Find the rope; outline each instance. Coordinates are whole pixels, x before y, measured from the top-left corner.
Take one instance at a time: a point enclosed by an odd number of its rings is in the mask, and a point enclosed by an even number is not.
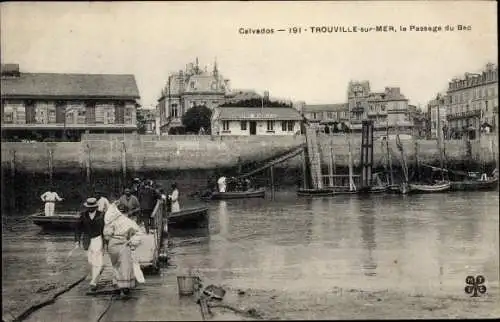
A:
[[[112,295],[109,299],[109,300],[108,304],[106,308],[100,315],[97,320],[97,322],[100,322],[101,320],[107,312],[108,312],[112,305],[113,301],[115,297],[115,295]]]

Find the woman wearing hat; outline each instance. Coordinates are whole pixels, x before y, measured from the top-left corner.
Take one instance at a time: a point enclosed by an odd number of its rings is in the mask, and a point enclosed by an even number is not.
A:
[[[87,252],[87,257],[88,261],[91,266],[91,278],[90,285],[91,291],[95,291],[97,287],[97,281],[103,267],[103,240],[104,218],[104,214],[98,210],[98,204],[96,198],[88,198],[84,204],[86,210],[81,213],[79,220],[76,226],[75,239],[77,246],[82,246]]]

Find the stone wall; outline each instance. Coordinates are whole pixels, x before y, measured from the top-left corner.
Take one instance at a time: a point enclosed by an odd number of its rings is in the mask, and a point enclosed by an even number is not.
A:
[[[59,142],[55,143],[41,142],[33,143],[3,142],[1,146],[1,155],[2,169],[9,171],[14,165],[16,172],[48,173],[52,163],[53,173],[66,172],[86,173],[87,166],[91,171],[105,170],[121,172],[124,163],[128,171],[169,171],[223,168],[236,166],[239,157],[243,163],[263,161],[300,145],[306,140],[303,136],[250,136],[228,137],[194,136],[164,136],[123,134],[89,134],[80,142]],[[439,154],[435,140],[402,140],[407,160],[411,164],[415,159],[415,141],[418,145],[418,157],[420,162],[439,164]],[[319,139],[321,146],[324,165],[328,163],[330,147],[333,147],[336,165],[342,167],[348,165],[348,150],[345,138],[341,136],[329,137],[322,134]],[[471,142],[471,155],[476,161],[495,162],[498,155],[498,137],[493,134]],[[449,162],[464,162],[467,158],[466,142],[461,140],[446,141],[446,155]],[[380,140],[374,143],[374,155],[375,167],[385,164],[385,148]],[[361,137],[352,137],[352,151],[354,163],[359,165]],[[400,155],[394,140],[389,140],[394,162],[397,166]],[[300,156],[282,163],[281,167],[301,167]]]

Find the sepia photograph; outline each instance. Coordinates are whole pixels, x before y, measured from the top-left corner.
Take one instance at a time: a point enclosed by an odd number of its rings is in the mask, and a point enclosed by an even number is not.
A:
[[[36,322],[308,320],[500,319],[499,250],[498,30],[497,1],[414,1],[172,1],[4,2],[0,3],[1,121],[2,322]]]

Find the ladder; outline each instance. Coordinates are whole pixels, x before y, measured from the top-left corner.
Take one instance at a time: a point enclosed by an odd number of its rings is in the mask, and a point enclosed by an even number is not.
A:
[[[312,183],[314,188],[319,189],[323,189],[323,181],[321,169],[321,162],[320,157],[321,159],[317,137],[316,129],[310,127],[306,127],[307,148],[308,150],[309,161],[311,168]]]

